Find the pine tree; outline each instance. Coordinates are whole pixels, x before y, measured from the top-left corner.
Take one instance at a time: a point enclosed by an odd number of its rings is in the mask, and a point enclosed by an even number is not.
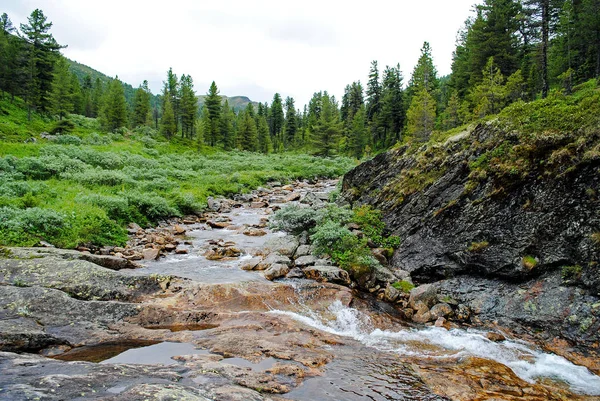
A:
[[[285,142],[286,148],[291,148],[296,140],[296,136],[298,125],[296,111],[293,98],[287,97],[285,101],[285,106],[286,110],[285,115]]]
[[[428,140],[434,128],[436,116],[436,101],[431,94],[427,91],[425,86],[422,86],[420,90],[413,96],[410,106],[407,112],[407,133],[417,140],[423,142]]]
[[[194,89],[192,77],[189,75],[182,75],[180,83],[180,107],[181,125],[182,137],[186,136],[191,139],[195,131],[194,126],[198,109],[198,101]]]
[[[360,159],[363,155],[365,147],[367,143],[366,116],[365,109],[363,105],[353,116],[350,134],[348,138],[348,148],[351,155],[358,159]]]
[[[270,127],[270,131],[271,137],[281,143],[282,139],[281,136],[284,124],[284,115],[282,101],[280,94],[276,93],[273,98],[270,109],[269,119]]]
[[[148,81],[144,80],[140,87],[135,91],[134,95],[133,104],[132,120],[132,124],[133,128],[142,126],[146,124],[148,120],[150,112],[150,99],[151,95],[150,91],[148,87]]]
[[[100,78],[97,78],[94,84],[92,95],[92,113],[90,117],[98,117],[100,114],[102,106],[102,102],[104,97],[104,85]]]
[[[127,106],[123,86],[117,75],[117,77],[110,82],[104,98],[99,118],[104,129],[108,131],[113,131],[118,128],[126,126],[128,117]]]
[[[268,124],[266,119],[264,115],[258,115],[258,129],[257,127],[258,135],[258,151],[267,154],[273,151],[272,146]]]
[[[219,91],[214,81],[213,81],[206,96],[204,106],[208,121],[208,126],[205,126],[205,139],[210,146],[216,146],[218,142],[222,142],[220,135],[221,103],[221,96],[219,95]]]
[[[163,108],[162,117],[160,123],[160,133],[169,139],[176,134],[177,127],[175,121],[175,117],[171,101],[171,97],[169,91],[168,85],[165,85],[163,92]]]
[[[82,115],[84,115],[85,106],[84,103],[84,96],[79,79],[78,78],[75,73],[70,73],[70,82],[72,105],[73,103],[72,113]]]
[[[494,58],[490,57],[482,73],[483,79],[478,85],[474,87],[471,95],[472,101],[475,106],[474,112],[476,117],[480,118],[490,114],[495,114],[500,111],[504,105],[505,99],[504,77],[497,66],[494,63]]]
[[[25,97],[28,107],[28,119],[31,120],[31,113],[34,109],[42,112],[46,112],[50,104],[49,99],[52,86],[54,61],[59,57],[59,50],[64,47],[58,44],[52,35],[49,31],[52,26],[52,22],[47,22],[47,18],[40,9],[35,9],[28,18],[28,24],[21,24],[21,30],[27,43],[27,73],[25,93]]]
[[[418,92],[423,88],[433,96],[438,88],[439,84],[437,76],[437,71],[433,63],[432,53],[431,48],[428,42],[425,41],[421,49],[421,54],[413,72],[409,85],[411,94]]]
[[[335,99],[324,92],[322,96],[322,108],[319,119],[312,129],[312,137],[313,147],[316,155],[327,157],[331,156],[335,151],[340,134],[342,129],[342,125],[339,119],[339,113]]]
[[[240,125],[238,128],[238,139],[240,146],[242,150],[251,151],[257,151],[259,147],[258,137],[257,126],[256,122],[253,116],[254,114],[252,103],[249,103],[242,115],[240,119]]]
[[[71,81],[71,76],[69,72],[69,67],[67,61],[62,57],[60,57],[55,64],[54,69],[54,78],[52,84],[52,90],[50,99],[51,101],[51,110],[53,114],[58,116],[59,120],[61,120],[71,113],[73,109]]]
[[[380,111],[381,89],[381,85],[379,79],[378,63],[375,59],[371,64],[369,75],[369,80],[367,84],[367,120],[370,122],[375,120],[376,114]]]
[[[230,150],[234,148],[236,142],[235,140],[233,123],[234,121],[235,115],[233,111],[229,106],[228,100],[226,99],[222,106],[221,118],[220,123],[220,135],[222,142],[224,150]]]
[[[20,41],[15,38],[14,34],[16,30],[13,25],[7,14],[3,13],[0,17],[0,98],[4,98],[4,92],[12,93],[13,97],[16,93],[19,82],[17,82],[17,56],[19,52],[19,47]]]
[[[404,92],[402,86],[403,77],[398,64],[396,67],[386,67],[383,78],[380,125],[383,126],[384,132],[382,142],[379,147],[387,147],[400,140],[401,132],[404,126],[405,120]]]
[[[176,74],[174,74],[172,68],[169,68],[167,75],[167,79],[166,83],[168,90],[168,92],[173,110],[175,123],[175,133],[177,132],[179,127],[180,113],[180,97],[179,99],[180,92],[179,87],[180,83],[179,82]]]

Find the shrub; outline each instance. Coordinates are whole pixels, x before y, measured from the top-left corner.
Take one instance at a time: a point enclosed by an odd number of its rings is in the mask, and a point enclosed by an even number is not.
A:
[[[415,289],[415,285],[407,281],[402,280],[404,281],[398,281],[392,284],[393,287],[405,293],[410,293],[410,292],[414,287]]]
[[[522,260],[522,265],[529,270],[531,270],[537,266],[538,262],[538,261],[535,257],[528,255],[526,256],[524,256]]]
[[[152,138],[148,136],[145,136],[141,138],[140,141],[145,147],[150,148],[154,148],[158,143],[157,141]]]
[[[82,172],[61,174],[61,178],[68,179],[90,187],[101,186],[122,186],[124,185],[133,186],[137,183],[124,172],[116,170],[90,169]]]
[[[317,224],[322,224],[329,221],[334,222],[340,224],[346,224],[352,219],[353,213],[349,208],[345,207],[340,207],[333,203],[327,205],[327,206],[316,211],[315,219]]]
[[[91,195],[80,196],[75,199],[79,202],[96,206],[104,210],[109,217],[128,223],[134,220],[133,217],[134,213],[132,213],[128,200],[124,197],[120,196],[109,196],[98,194],[89,194]]]
[[[107,145],[112,143],[112,140],[107,136],[101,135],[95,132],[93,132],[87,137],[83,140],[83,143],[87,145]]]
[[[176,216],[180,215],[179,211],[170,205],[167,200],[160,196],[155,194],[145,194],[138,192],[133,192],[127,193],[125,195],[130,205],[136,209],[140,213],[151,221],[155,222],[160,219]]]
[[[54,140],[55,144],[68,145],[81,145],[82,141],[79,137],[72,135],[58,135]]]
[[[73,131],[75,127],[75,125],[72,121],[65,119],[58,121],[50,131],[50,134],[64,134],[69,133]],[[59,137],[58,137],[54,139],[57,141]],[[68,135],[63,135],[66,136]]]
[[[184,214],[199,214],[205,209],[205,205],[204,205],[197,201],[194,195],[186,193],[182,194],[178,193],[173,197],[173,202],[179,211]]]
[[[562,269],[561,275],[564,280],[575,280],[579,279],[580,276],[582,271],[582,267],[579,265],[575,265],[573,266],[563,266]]]
[[[385,237],[384,234],[385,224],[382,219],[382,214],[380,210],[375,209],[369,205],[364,205],[355,209],[352,219],[352,221],[359,225],[364,234],[372,240],[378,247],[389,248],[397,248],[400,244],[400,238],[396,236]]]
[[[287,205],[275,213],[270,224],[272,229],[285,231],[289,233],[297,235],[303,232],[312,229],[316,224],[316,214],[315,210],[309,207],[297,205]]]
[[[318,254],[329,254],[333,256],[334,253],[342,253],[357,246],[359,241],[357,237],[351,233],[348,229],[333,221],[326,221],[317,227],[314,234],[310,236],[310,238],[315,248],[315,252]]]

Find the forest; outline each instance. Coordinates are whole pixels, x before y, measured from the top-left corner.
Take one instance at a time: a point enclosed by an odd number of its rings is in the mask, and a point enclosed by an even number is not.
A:
[[[591,120],[589,102],[597,98],[595,89],[600,72],[600,0],[486,0],[474,7],[474,12],[458,32],[450,76],[438,76],[432,47],[426,42],[408,80],[404,78],[400,65],[380,67],[376,60],[371,63],[366,84],[358,80],[347,85],[340,100],[324,89],[315,92],[307,105],[297,105],[294,99],[275,93],[270,103],[230,103],[213,81],[205,95],[198,96],[192,76],[168,69],[161,94],[152,94],[145,80],[136,88],[66,58],[60,52],[67,46],[57,43],[51,32],[52,22],[37,8],[18,29],[5,12],[0,19],[0,245],[34,245],[42,238],[67,248],[81,243],[112,244],[125,242],[125,226],[132,221],[148,226],[164,218],[201,211],[208,197],[248,191],[270,180],[341,176],[360,161],[392,147],[410,144],[415,146],[462,131],[467,125],[512,113],[522,124],[574,123]],[[570,116],[562,121],[533,120],[519,112],[523,110],[556,109],[555,116]],[[588,88],[581,94],[569,100],[580,88]],[[533,101],[541,102],[527,108],[520,107]]]
[[[116,77],[108,82],[84,73],[59,53],[65,45],[58,44],[50,32],[52,25],[40,9],[32,12],[27,22],[16,29],[6,12],[0,18],[0,88],[2,96],[21,97],[27,105],[30,120],[32,111],[58,120],[53,132],[67,134],[73,127],[68,116],[75,114],[98,119],[104,131],[111,132],[121,127],[149,127],[168,140],[178,135],[199,144],[226,150],[237,149],[264,153],[298,150],[321,156],[340,154],[360,158],[410,139],[425,141],[435,131],[445,131],[497,113],[511,103],[547,97],[554,92],[570,93],[574,86],[600,75],[600,2],[596,0],[485,0],[459,31],[450,76],[438,76],[431,47],[424,42],[419,60],[406,84],[400,65],[379,68],[377,61],[372,61],[366,86],[358,80],[347,85],[340,101],[326,91],[315,92],[308,105],[299,108],[292,97],[283,98],[276,92],[271,103],[250,104],[238,113],[220,96],[218,86],[213,82],[200,109],[192,76],[184,74],[178,76],[171,68],[166,74],[163,92],[155,96],[149,90],[147,80],[126,97],[123,83]]]

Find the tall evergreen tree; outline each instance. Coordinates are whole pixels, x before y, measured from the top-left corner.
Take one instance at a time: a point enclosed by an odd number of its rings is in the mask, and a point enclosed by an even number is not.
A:
[[[28,18],[28,24],[21,24],[21,30],[27,43],[27,73],[25,93],[25,97],[28,107],[28,119],[31,120],[31,111],[35,109],[42,112],[46,112],[50,103],[49,99],[52,86],[54,61],[59,57],[59,50],[64,47],[57,43],[52,34],[48,33],[53,24],[47,21],[47,18],[40,9],[35,9]]]
[[[81,86],[80,82],[76,74],[71,72],[70,74],[70,78],[71,100],[73,105],[72,112],[80,115],[84,115],[84,95]]]
[[[180,84],[177,76],[170,67],[167,73],[167,79],[166,83],[168,88],[168,92],[173,110],[175,122],[176,127],[175,132],[177,132],[179,127],[180,115]]]
[[[400,140],[401,132],[404,126],[405,120],[405,107],[404,102],[403,79],[399,64],[395,67],[386,67],[383,77],[381,108],[381,114],[379,123],[383,128],[384,133],[380,147],[387,147]]]
[[[490,57],[482,73],[483,77],[481,82],[473,88],[472,95],[473,104],[475,105],[475,116],[479,118],[499,112],[504,105],[505,97],[504,77],[497,66],[494,63],[494,58]]]
[[[211,146],[216,146],[218,142],[221,142],[220,133],[221,105],[221,96],[219,95],[219,91],[214,81],[213,81],[206,96],[204,106],[209,125],[205,127],[205,141]]]
[[[341,133],[342,127],[339,117],[339,112],[334,98],[329,96],[327,92],[324,92],[322,96],[322,109],[318,120],[312,130],[313,134],[312,136],[313,148],[316,155],[327,157],[331,156],[337,148],[339,137]]]
[[[254,116],[254,112],[252,103],[249,103],[241,115],[239,121],[238,134],[238,141],[242,150],[251,151],[257,151],[259,146],[258,138],[257,125]]]
[[[257,117],[258,125],[257,129],[258,139],[258,151],[266,154],[270,153],[273,149],[272,148],[272,144],[268,124],[265,116],[258,114]]]
[[[16,93],[19,82],[17,82],[17,73],[18,65],[17,56],[19,52],[19,47],[20,41],[15,38],[14,34],[16,30],[13,25],[7,14],[3,13],[0,17],[0,97],[4,97],[4,92],[12,93],[13,97]]]
[[[434,129],[436,114],[436,101],[431,94],[427,91],[425,86],[421,86],[421,88],[413,97],[409,108],[407,112],[407,130],[408,134],[414,137],[418,141],[427,141]]]
[[[162,117],[160,123],[160,131],[162,135],[169,139],[176,134],[177,127],[175,121],[175,116],[172,105],[169,90],[168,84],[165,84],[162,97],[163,103],[163,108]]]
[[[220,135],[222,142],[224,150],[230,150],[234,148],[236,143],[233,124],[235,118],[235,114],[230,107],[227,98],[222,106],[221,118],[220,125]]]
[[[380,110],[381,90],[381,85],[379,77],[378,64],[376,60],[373,60],[371,64],[369,75],[369,79],[367,85],[367,120],[370,122],[376,120],[376,116]]]
[[[101,111],[104,94],[104,85],[100,78],[97,78],[94,84],[92,95],[92,115],[89,117],[98,117]]]
[[[364,105],[353,115],[350,133],[348,136],[348,149],[350,154],[359,160],[363,156],[365,147],[367,143],[366,114]]]
[[[150,110],[150,100],[151,94],[148,85],[148,81],[144,80],[140,87],[135,91],[134,96],[133,105],[132,120],[132,124],[133,128],[145,125],[149,118]]]
[[[285,101],[285,106],[286,110],[285,115],[285,143],[287,148],[291,148],[296,140],[296,135],[298,127],[298,123],[297,118],[296,111],[293,98],[287,97]]]
[[[182,137],[186,136],[192,140],[195,130],[194,126],[198,109],[198,101],[194,89],[193,80],[190,75],[182,75],[180,82],[180,107],[181,125]]]
[[[54,69],[54,78],[52,84],[52,90],[50,99],[51,101],[51,112],[58,117],[60,121],[73,111],[71,80],[71,76],[69,72],[69,67],[67,61],[62,57],[60,57],[55,64]]]
[[[281,142],[281,136],[284,125],[284,115],[282,101],[280,94],[276,93],[273,98],[270,109],[270,130],[271,136]]]
[[[118,128],[126,126],[128,118],[126,101],[122,83],[117,77],[110,82],[106,93],[104,97],[103,103],[99,117],[102,125],[107,131],[113,131]]]

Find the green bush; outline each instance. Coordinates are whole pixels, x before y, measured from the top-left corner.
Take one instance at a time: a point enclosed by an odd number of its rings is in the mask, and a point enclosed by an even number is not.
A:
[[[50,134],[66,134],[71,132],[75,129],[75,125],[72,121],[65,119],[58,121],[50,131]],[[55,141],[58,140],[58,136],[55,140]],[[68,135],[63,135],[66,136]],[[60,143],[62,142],[57,142]]]
[[[171,206],[166,199],[156,194],[146,194],[139,192],[124,193],[128,201],[129,205],[136,209],[139,213],[145,217],[151,222],[155,222],[161,219],[180,215],[181,214],[178,210]]]
[[[112,141],[109,137],[105,135],[101,135],[96,132],[93,132],[83,140],[83,143],[87,145],[107,145],[112,143]]]
[[[404,281],[398,281],[392,284],[393,287],[405,293],[410,293],[413,288],[414,290],[415,286],[415,285],[407,281],[402,280]]]
[[[79,137],[72,135],[59,135],[54,139],[54,143],[58,144],[67,145],[81,145],[82,141]]]
[[[276,212],[271,219],[271,228],[274,230],[280,230],[297,235],[304,231],[308,231],[315,227],[317,218],[315,210],[307,206],[304,206],[292,204],[284,207]]]
[[[385,224],[382,219],[382,214],[380,210],[375,209],[369,205],[364,205],[355,209],[353,214],[352,221],[359,225],[364,234],[372,240],[378,247],[389,248],[397,248],[400,244],[400,238],[396,236],[385,237],[384,234]]]

